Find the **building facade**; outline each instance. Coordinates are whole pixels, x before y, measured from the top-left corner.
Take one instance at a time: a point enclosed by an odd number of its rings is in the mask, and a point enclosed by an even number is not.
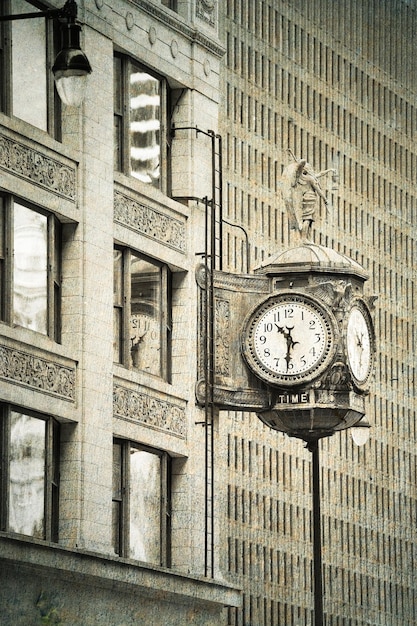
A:
[[[221,624],[223,607],[240,603],[238,590],[207,568],[205,508],[204,411],[194,405],[197,336],[195,267],[204,249],[205,196],[211,191],[212,138],[217,132],[220,61],[225,51],[218,36],[218,10],[210,2],[124,1],[77,2],[82,48],[92,67],[81,109],[61,104],[54,89],[51,67],[60,45],[60,20],[45,17],[5,20],[1,25],[2,88],[0,121],[1,219],[1,318],[0,327],[1,459],[0,603],[2,624]],[[61,2],[42,3],[13,0],[1,4],[2,15],[34,13],[64,6]]]
[[[327,213],[323,204],[313,232],[313,241],[357,260],[369,272],[368,293],[377,295],[375,318],[378,352],[374,384],[367,400],[367,416],[372,426],[368,443],[358,448],[347,430],[321,442],[321,487],[325,624],[337,626],[416,624],[416,420],[415,365],[416,151],[415,58],[412,35],[416,22],[415,2],[327,1],[236,1],[225,3],[221,33],[227,49],[221,85],[221,131],[224,147],[224,268],[232,272],[250,272],[269,256],[296,244],[280,194],[281,173],[294,157],[307,159],[317,171],[335,167],[337,174],[322,180],[323,190],[330,201]],[[311,459],[301,442],[269,430],[251,413],[222,413],[220,423],[224,452],[224,472],[228,474],[224,566],[230,581],[243,587],[242,607],[228,609],[227,625],[312,625]]]
[[[369,443],[357,448],[348,430],[322,441],[320,449],[325,624],[331,626],[410,626],[416,624],[417,494],[415,365],[416,153],[415,56],[412,49],[417,13],[414,2],[241,0],[218,3],[208,0],[80,0],[81,45],[92,67],[81,108],[62,105],[55,91],[50,70],[60,45],[60,22],[45,17],[1,23],[0,168],[0,408],[1,412],[0,597],[2,624],[19,624],[182,624],[250,626],[307,626],[313,624],[312,563],[311,459],[302,442],[268,430],[253,413],[219,411],[209,401],[196,403],[197,371],[210,367],[212,345],[201,342],[199,322],[210,328],[210,303],[198,301],[211,267],[248,275],[269,256],[296,244],[281,197],[280,175],[293,156],[307,158],[317,170],[336,169],[322,184],[330,207],[321,207],[313,234],[314,241],[352,258],[369,272],[368,293],[377,295],[375,320],[379,348],[374,382],[366,404],[371,428]],[[3,16],[60,7],[64,3],[11,0],[2,3]]]

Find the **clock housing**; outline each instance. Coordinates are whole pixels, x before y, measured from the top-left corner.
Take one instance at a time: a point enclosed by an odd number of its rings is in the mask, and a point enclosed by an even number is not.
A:
[[[338,338],[338,326],[330,309],[313,297],[302,292],[286,291],[272,295],[255,308],[246,321],[242,334],[242,353],[248,365],[255,375],[267,383],[281,387],[291,387],[304,384],[317,378],[331,363],[334,357]]]
[[[364,301],[359,298],[355,298],[352,302],[346,317],[345,336],[347,362],[353,382],[358,388],[363,389],[367,386],[373,370],[375,350],[375,337],[371,314]]]

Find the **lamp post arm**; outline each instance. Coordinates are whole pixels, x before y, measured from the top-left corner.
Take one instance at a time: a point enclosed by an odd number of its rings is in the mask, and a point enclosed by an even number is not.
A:
[[[47,9],[43,11],[24,13],[20,14],[0,15],[0,22],[13,21],[18,20],[38,18],[67,18],[75,21],[77,14],[78,8],[75,0],[68,0],[61,9]]]

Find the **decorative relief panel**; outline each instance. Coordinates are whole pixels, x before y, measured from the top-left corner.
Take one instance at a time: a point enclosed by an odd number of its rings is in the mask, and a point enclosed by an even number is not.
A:
[[[0,167],[10,172],[37,184],[52,192],[64,197],[71,201],[75,201],[76,195],[76,169],[56,160],[33,148],[15,140],[0,134]]]
[[[19,384],[74,402],[75,400],[75,368],[70,367],[18,350],[5,346],[0,346],[0,378],[10,382]]]
[[[143,391],[137,391],[115,384],[113,398],[113,410],[115,416],[125,419],[129,419],[136,422],[171,433],[185,439],[186,433],[185,407],[181,407],[167,400],[153,396]]]
[[[196,7],[196,13],[197,17],[203,20],[212,26],[216,25],[215,24],[215,4],[216,4],[215,0],[197,0]]]
[[[224,376],[230,376],[230,303],[228,300],[220,299],[215,299],[215,319],[216,323],[215,328],[215,344],[216,348],[215,352],[216,366],[215,368],[216,372]]]
[[[121,224],[146,236],[183,253],[186,251],[186,241],[185,222],[162,213],[151,207],[147,206],[128,196],[116,191],[114,197],[114,219]]]

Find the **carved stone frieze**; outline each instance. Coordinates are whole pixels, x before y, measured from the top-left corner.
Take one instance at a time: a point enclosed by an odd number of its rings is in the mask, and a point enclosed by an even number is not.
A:
[[[10,172],[39,185],[48,190],[72,201],[76,200],[76,173],[75,168],[54,159],[40,151],[33,148],[4,135],[0,133],[0,167]]]
[[[75,367],[69,367],[34,355],[29,353],[6,346],[0,346],[0,378],[9,382],[19,384],[74,402],[76,393],[75,390]]]
[[[113,411],[115,416],[124,419],[128,419],[150,427],[156,428],[170,433],[185,439],[186,435],[186,420],[185,407],[181,407],[167,399],[162,399],[144,391],[139,391],[115,384],[113,394]]]
[[[215,0],[197,0],[196,7],[196,16],[206,22],[211,26],[215,26],[215,8],[216,4]]]
[[[230,318],[231,314],[229,301],[222,299],[215,299],[215,373],[224,376],[230,376]]]
[[[114,220],[127,227],[163,244],[168,246],[182,253],[186,252],[186,243],[185,220],[181,220],[162,213],[153,208],[142,203],[118,191],[115,191],[114,198]]]

